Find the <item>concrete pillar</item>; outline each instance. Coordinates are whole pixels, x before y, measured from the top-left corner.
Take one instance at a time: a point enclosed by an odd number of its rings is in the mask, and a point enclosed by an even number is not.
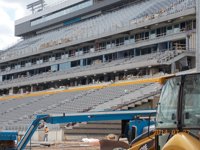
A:
[[[195,58],[191,60],[191,68],[195,68],[196,63],[195,65],[196,62],[196,59]]]
[[[74,83],[76,87],[78,84],[77,80],[79,79],[75,80]]]
[[[171,73],[175,73],[176,69],[176,64],[174,63],[172,63],[171,68]]]
[[[20,94],[23,94],[24,93],[23,90],[24,92],[23,88],[20,88]]]
[[[83,59],[81,59],[80,62],[80,66],[83,66]]]
[[[13,87],[9,89],[9,95],[13,95]]]
[[[116,76],[115,77],[115,81],[119,81],[119,75],[118,75]]]
[[[86,85],[90,84],[89,83],[89,79],[87,77],[86,79]]]
[[[34,92],[34,88],[35,87],[31,86],[31,92]]]
[[[189,40],[190,36],[188,34],[186,37],[186,49],[188,52],[189,48]]]
[[[199,59],[200,55],[200,0],[196,0],[196,29],[197,33],[196,36],[197,34],[196,41],[196,64],[197,72],[200,72],[200,57]]]
[[[106,60],[105,55],[101,56],[103,57],[103,62],[107,61]]]
[[[150,68],[149,75],[152,76],[157,73],[159,72],[158,68]]]
[[[170,42],[167,42],[167,48],[169,51],[170,47]]]
[[[136,55],[136,49],[134,49],[134,58]]]
[[[158,53],[160,50],[160,44],[158,42],[157,51]]]
[[[94,83],[95,85],[95,81],[96,82],[94,78],[92,80],[93,85]]]

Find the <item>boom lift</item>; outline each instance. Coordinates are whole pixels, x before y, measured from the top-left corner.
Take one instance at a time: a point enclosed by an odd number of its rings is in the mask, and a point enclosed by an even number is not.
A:
[[[67,114],[63,114],[59,116],[41,115],[36,115],[36,119],[34,120],[33,121],[24,135],[15,149],[18,150],[24,150],[27,144],[30,140],[34,133],[37,129],[40,124],[41,121],[45,121],[43,122],[51,124],[72,123],[83,122],[98,121],[125,120],[133,120],[139,116],[148,117],[149,115],[151,116],[155,116],[156,114],[156,110],[146,110],[142,111],[120,111],[106,112],[88,113]],[[0,135],[4,133],[3,132],[1,133],[0,131]]]

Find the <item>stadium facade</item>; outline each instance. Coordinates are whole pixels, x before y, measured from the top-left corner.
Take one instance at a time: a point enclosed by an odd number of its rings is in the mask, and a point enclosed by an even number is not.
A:
[[[97,0],[77,0],[72,4],[62,3],[34,13],[15,22],[15,35],[23,38],[20,42],[0,53],[0,95],[24,93],[38,91],[65,86],[66,87],[85,85],[102,82],[117,81],[128,77],[143,76],[153,76],[160,73],[173,73],[195,68],[197,63],[196,60],[198,52],[196,54],[198,44],[197,29],[198,4],[198,0]]]

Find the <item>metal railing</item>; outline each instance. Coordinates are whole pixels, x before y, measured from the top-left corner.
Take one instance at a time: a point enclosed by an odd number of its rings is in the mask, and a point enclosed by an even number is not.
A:
[[[158,19],[154,17],[147,19],[143,17],[139,17],[136,19],[141,21],[137,22],[139,21],[135,21],[133,22],[134,19],[130,20],[128,23],[124,23],[127,21],[124,21],[121,27],[120,27],[116,24],[116,27],[115,25],[110,28],[107,27],[107,29],[103,31],[100,31],[100,28],[102,28],[102,26],[97,26],[98,30],[97,31],[94,36],[94,34],[89,35],[84,33],[88,33],[91,29],[87,27],[83,30],[84,34],[81,34],[75,33],[74,37],[73,35],[70,42],[72,42],[79,39],[92,38],[90,37],[101,35],[112,31],[113,32],[117,31],[121,28],[133,26],[133,25],[154,19]],[[195,0],[176,0],[174,3],[176,2],[178,4],[173,6],[175,7],[168,6],[172,8],[168,9],[166,9],[166,11],[162,12],[159,13],[161,14],[157,17],[159,18],[164,17],[171,14],[177,13],[177,12],[186,10],[195,7]],[[1,55],[1,57],[0,61],[2,60],[6,60],[12,58],[20,57],[27,54],[33,54],[33,53],[41,51],[42,50],[38,48],[41,46],[35,46],[37,47],[28,48],[23,50],[10,52],[7,52]],[[171,13],[166,13],[164,12],[169,11],[170,10],[177,10]],[[41,40],[37,45],[43,42],[45,43],[45,41],[46,40]],[[181,5],[182,6],[180,10],[178,10],[178,8],[179,5]],[[92,20],[95,22],[96,17]],[[106,16],[107,14],[103,15],[101,16]],[[65,30],[65,28],[61,29],[64,30]],[[117,15],[115,14],[113,13],[113,15]],[[63,35],[62,39],[64,37]],[[68,37],[69,39],[71,38],[69,37]],[[180,4],[185,4],[183,5]],[[159,9],[161,8],[156,8]],[[77,24],[80,25],[82,24]],[[87,30],[88,32],[85,31]],[[155,15],[154,13],[153,15]],[[97,18],[99,18],[98,16]],[[97,21],[96,24],[97,25]],[[93,26],[95,26],[94,24]]]
[[[42,82],[47,82],[45,81],[52,78],[53,77],[57,77],[62,76],[65,74],[69,74],[67,75],[78,73],[78,75],[81,75],[82,72],[88,72],[88,70],[90,74],[95,74],[91,71],[101,69],[102,74],[103,73],[107,71],[111,67],[117,66],[118,68],[121,66],[123,67],[121,68],[123,71],[124,65],[126,65],[134,63],[138,63],[142,62],[145,66],[146,63],[146,66],[150,65],[149,62],[151,60],[155,60],[154,62],[158,64],[160,64],[164,62],[170,60],[166,58],[168,58],[172,59],[174,57],[180,54],[188,51],[184,50],[186,51],[178,50],[179,51],[173,50],[168,50],[166,51],[157,52],[150,54],[138,56],[135,57],[131,56],[117,60],[113,60],[111,61],[109,60],[106,62],[93,65],[91,65],[84,67],[75,67],[68,70],[61,71],[55,72],[47,72],[45,73],[32,76],[23,76],[23,77],[12,80],[6,80],[2,82],[0,82],[0,86],[8,85],[9,84],[11,85],[17,83],[23,83],[27,82],[27,84],[30,84],[29,80],[35,81],[35,83]]]
[[[166,36],[177,35],[181,33],[185,33],[188,31],[184,30],[179,31],[181,32],[172,32],[168,34],[164,33],[159,35],[160,36],[156,36],[153,38],[149,38],[145,37],[140,39],[140,40],[135,41],[131,39],[129,39],[127,43],[125,42],[120,43],[112,45],[108,48],[104,47],[96,48],[94,48],[94,52],[90,52],[79,55],[74,55],[67,58],[62,58],[52,61],[48,60],[45,62],[37,64],[38,63],[29,65],[31,66],[25,66],[24,64],[24,68],[22,65],[21,67],[17,69],[16,68],[10,69],[12,68],[5,70],[7,69],[2,69],[0,70],[0,74],[6,74],[16,72],[28,70],[32,69],[38,67],[36,68],[48,66],[55,64],[63,63],[69,61],[70,61],[70,59],[76,58],[77,60],[81,58],[79,57],[90,57],[90,55],[97,55],[104,51],[104,52],[107,51],[109,53],[110,50],[113,49],[120,48],[128,46],[139,43],[147,41],[154,40],[162,38]],[[183,48],[184,51],[186,49],[183,47],[179,47],[182,45],[178,44],[176,49],[182,50],[179,48]]]

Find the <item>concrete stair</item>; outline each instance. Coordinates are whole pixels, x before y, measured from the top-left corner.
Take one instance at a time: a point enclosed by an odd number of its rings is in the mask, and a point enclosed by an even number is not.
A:
[[[113,110],[126,110],[131,108],[132,109],[137,108],[137,107],[149,109],[149,108],[151,109],[155,108],[159,100],[160,95],[159,94],[155,94],[155,95],[147,97],[143,99],[141,97],[141,100],[133,100],[132,102],[130,101],[129,103],[116,106],[112,107]]]
[[[77,140],[81,140],[83,138],[96,138],[100,139],[105,138],[108,134],[112,134],[119,135],[121,134],[121,121],[100,121],[102,122],[97,122],[81,123],[78,125],[73,126],[72,129],[65,129],[64,132],[65,136],[68,137],[67,139],[75,138]]]

